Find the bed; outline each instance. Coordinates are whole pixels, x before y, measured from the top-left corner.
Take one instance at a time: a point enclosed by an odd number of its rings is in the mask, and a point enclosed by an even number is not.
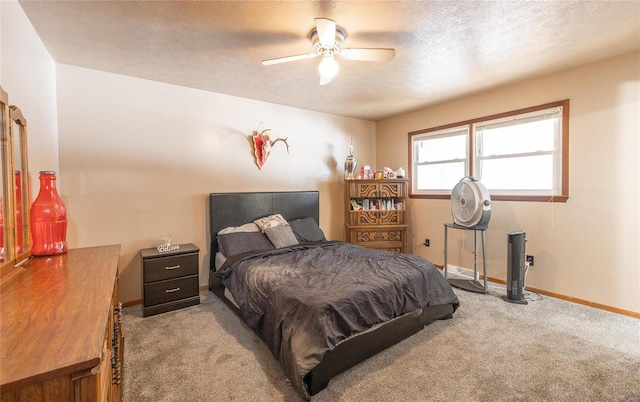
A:
[[[319,193],[315,191],[283,192],[211,193],[208,200],[210,248],[210,262],[209,288],[249,325],[267,345],[284,370],[291,383],[303,398],[308,399],[326,387],[332,377],[419,331],[436,320],[451,318],[459,303],[449,284],[431,263],[419,257],[364,248],[337,241],[327,241],[319,227]],[[271,236],[276,230],[267,227],[250,236],[235,231],[255,221],[280,216],[285,222],[278,225],[278,233],[286,229],[285,238],[290,239],[289,226],[299,244],[281,243],[280,238]],[[256,247],[253,242],[268,233],[269,240],[281,247]],[[383,300],[374,288],[384,288],[381,294],[390,294],[390,300]],[[250,239],[250,250],[243,246],[244,239]],[[359,293],[353,299],[344,292]],[[313,223],[317,229],[304,232]],[[393,280],[392,285],[378,285]]]

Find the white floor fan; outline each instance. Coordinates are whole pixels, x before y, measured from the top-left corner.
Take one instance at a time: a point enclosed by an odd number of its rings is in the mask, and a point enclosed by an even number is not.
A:
[[[482,293],[488,293],[488,288],[486,264],[485,234],[491,215],[491,200],[488,190],[480,181],[473,177],[467,176],[462,179],[454,186],[451,196],[451,210],[453,218],[453,224],[445,224],[444,274],[446,278],[448,273],[447,252],[447,229],[451,228],[474,231],[474,279],[447,278],[451,285],[466,290]],[[478,250],[478,236],[480,232],[481,238],[483,265],[483,282],[479,281],[477,266]]]
[[[451,207],[453,219],[455,224],[469,228],[485,229],[488,225],[491,215],[491,201],[489,193],[486,187],[474,177],[468,176],[460,180],[455,186],[452,191],[451,200]]]

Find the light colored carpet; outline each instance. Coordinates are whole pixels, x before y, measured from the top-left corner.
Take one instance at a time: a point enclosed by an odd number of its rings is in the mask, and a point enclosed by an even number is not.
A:
[[[433,323],[417,334],[332,379],[327,388],[312,398],[313,402],[354,401],[640,401],[640,320],[611,313],[547,297],[521,305],[506,303],[500,297],[506,293],[503,288],[492,286],[489,296],[455,289],[462,305],[452,319]],[[279,365],[262,341],[222,302],[212,292],[201,292],[202,304],[142,319],[140,306],[125,308],[123,320],[123,331],[126,338],[124,373],[124,402],[165,401],[302,401],[288,383]]]

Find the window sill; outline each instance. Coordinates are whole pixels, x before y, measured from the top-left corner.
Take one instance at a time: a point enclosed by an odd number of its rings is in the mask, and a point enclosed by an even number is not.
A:
[[[568,195],[557,195],[553,196],[545,195],[491,195],[491,201],[518,201],[541,202],[559,202],[566,203],[569,197]],[[450,199],[450,194],[409,194],[409,198],[416,199]]]

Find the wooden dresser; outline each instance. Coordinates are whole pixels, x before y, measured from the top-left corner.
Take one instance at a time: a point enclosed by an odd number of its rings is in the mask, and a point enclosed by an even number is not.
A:
[[[143,297],[143,317],[149,316],[189,306],[200,304],[199,287],[199,249],[193,244],[180,244],[178,249],[160,253],[157,248],[150,248],[141,250],[143,265],[142,269]]]
[[[118,292],[118,264],[120,253],[120,245],[71,249],[66,253],[49,257],[34,257],[23,267],[21,272],[0,287],[1,314],[0,329],[0,401],[120,401],[122,394],[124,343],[121,328],[121,309]]]
[[[404,253],[408,252],[407,246],[408,224],[406,205],[406,198],[408,194],[408,179],[384,179],[382,180],[351,180],[345,181],[345,225],[347,242],[361,246]]]

